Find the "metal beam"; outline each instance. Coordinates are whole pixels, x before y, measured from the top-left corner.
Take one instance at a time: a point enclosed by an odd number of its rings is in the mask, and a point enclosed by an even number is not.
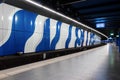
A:
[[[112,16],[103,16],[102,18],[107,18],[107,19],[111,19],[114,18],[114,19],[120,19],[120,16],[119,15],[112,15]],[[89,19],[95,19],[100,17],[89,17],[87,18],[87,17],[85,17],[86,20],[89,20]],[[100,18],[101,18],[101,17]]]
[[[98,7],[91,9],[79,10],[79,12],[82,16],[83,13],[83,15],[87,15],[90,14],[88,15],[94,14],[107,13],[111,13],[112,12],[117,13],[115,12],[120,12],[120,5],[117,6],[116,4],[114,8],[114,6],[112,7],[107,6],[109,7],[104,7],[96,8]]]
[[[87,0],[76,0],[78,1],[73,1],[62,4],[60,5],[69,5],[81,2],[85,1]]]
[[[81,9],[85,10],[83,9],[89,9],[97,7],[102,7],[114,5],[120,5],[120,2],[118,1],[110,1],[112,2],[108,2],[100,4],[96,4],[89,6],[88,5],[82,6],[78,6],[80,7],[74,9],[78,10],[83,10]]]
[[[111,12],[101,13],[91,14],[83,15],[85,19],[92,18],[98,18],[105,17],[116,16],[120,16],[120,11],[116,12],[109,13]]]
[[[109,18],[108,18],[97,20],[96,18],[90,19],[86,19],[86,20],[91,22],[96,21],[100,21],[107,22],[119,22],[120,21],[120,17],[119,19],[116,19],[113,17]],[[104,20],[105,21],[103,21],[103,20]]]

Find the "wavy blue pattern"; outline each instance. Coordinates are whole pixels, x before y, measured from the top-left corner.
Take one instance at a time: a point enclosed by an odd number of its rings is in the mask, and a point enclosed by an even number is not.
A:
[[[91,37],[92,33],[90,33],[90,36],[89,45],[91,45]]]
[[[24,52],[24,48],[27,41],[32,35],[34,33],[35,27],[35,23],[36,17],[39,15],[25,10],[19,10],[21,11],[16,12],[13,17],[12,23],[12,27],[10,36],[7,42],[1,46],[0,47],[0,56],[10,55],[12,54],[16,54],[18,52]],[[62,22],[58,21],[56,24],[56,33],[53,39],[50,44],[50,20],[49,18],[45,20],[44,26],[43,37],[40,43],[39,44],[36,49],[36,52],[52,50],[55,50],[56,46],[56,44],[57,44],[59,40],[61,35],[60,36],[61,28]],[[78,46],[76,45],[83,46],[84,40],[84,30],[82,30],[78,28],[76,28],[75,31],[75,38],[76,36],[75,44],[72,46],[76,47]],[[72,33],[72,28],[73,28],[70,24],[69,29],[68,36],[66,41],[65,44],[65,48],[69,48],[69,45],[72,38],[71,39]],[[94,45],[95,41],[94,39],[93,41],[95,34],[91,33],[90,36],[90,40],[88,44],[88,35],[89,35],[87,31],[87,38],[85,42],[86,42],[86,46],[93,45]],[[81,33],[81,35],[77,32],[80,31]],[[2,30],[7,32],[9,30]],[[78,36],[80,35],[81,37]]]
[[[50,19],[49,18],[47,19],[46,20],[44,24],[43,38],[42,39],[39,45],[37,46],[36,51],[37,52],[50,50]]]
[[[89,46],[87,45],[88,43],[88,30],[87,32],[87,37],[86,42],[86,46]]]
[[[84,30],[82,31],[81,29],[81,48],[83,46],[84,40]]]
[[[65,44],[65,48],[68,48],[69,46],[69,45],[71,38],[72,30],[72,26],[70,24],[69,28],[68,37]]]
[[[3,48],[0,48],[0,56],[3,56]]]
[[[75,34],[76,36],[75,45],[74,45],[76,49],[77,45],[79,45],[80,47],[81,43],[81,36],[80,39],[78,35],[82,36],[79,34],[78,33],[79,29],[81,32],[81,29],[77,28],[76,27]]]
[[[3,50],[3,54],[0,54],[2,56],[6,55],[15,54],[18,52],[24,52],[24,48],[25,44],[29,37],[33,34],[35,26],[35,20],[37,16],[37,14],[34,14],[34,13],[23,10],[19,10],[21,11],[16,12],[13,17],[12,24],[12,31],[10,36],[8,40],[4,45],[0,47],[0,52],[2,48]],[[33,22],[32,23],[32,24],[29,23]]]
[[[51,50],[55,50],[57,42],[59,41],[60,35],[61,26],[62,22],[58,21],[56,27],[56,34],[52,41],[50,46],[51,48]]]
[[[92,41],[93,33],[90,33],[90,38],[89,45],[93,44],[92,43]]]
[[[94,41],[91,41],[91,45],[94,45],[95,41],[94,38],[95,34],[93,32],[91,35],[91,39]]]
[[[12,31],[10,36],[7,42],[0,47],[0,52],[3,52],[1,53],[0,54],[0,56],[10,55],[11,54],[15,54],[16,53],[15,42],[14,44],[15,39],[14,35],[14,31]],[[6,29],[6,31],[7,31],[7,30]]]

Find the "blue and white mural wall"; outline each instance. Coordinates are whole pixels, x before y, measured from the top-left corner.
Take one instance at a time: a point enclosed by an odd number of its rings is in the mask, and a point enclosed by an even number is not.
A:
[[[72,25],[46,17],[38,14],[21,9],[4,3],[1,3],[0,6],[0,56],[16,54],[18,52],[30,53],[31,52],[39,52],[44,51],[61,49],[78,47],[87,46],[98,44],[100,43],[101,39],[100,37],[93,33],[89,32],[86,31],[82,29]]]

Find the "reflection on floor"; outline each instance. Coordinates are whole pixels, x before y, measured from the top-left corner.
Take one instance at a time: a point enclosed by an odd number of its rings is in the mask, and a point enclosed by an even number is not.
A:
[[[108,71],[109,75],[108,73],[109,79],[110,80],[120,80],[120,53],[118,51],[118,47],[115,46],[115,44],[110,44],[109,49],[109,60],[108,64],[109,63],[108,67],[109,73]]]
[[[79,54],[84,53],[84,54],[77,56],[73,57],[60,61],[43,66],[30,70],[14,75],[12,75],[3,79],[0,79],[1,80],[120,80],[119,73],[120,75],[120,59],[119,54],[117,48],[114,44],[110,44],[97,48],[82,52],[76,53],[76,55]]]

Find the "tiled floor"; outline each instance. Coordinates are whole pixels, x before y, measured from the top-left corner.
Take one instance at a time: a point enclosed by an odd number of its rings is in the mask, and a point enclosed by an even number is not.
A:
[[[7,78],[0,79],[1,80],[120,80],[119,74],[120,74],[119,70],[120,68],[120,60],[118,54],[117,49],[114,44],[110,44],[94,49],[90,49],[92,50],[85,51],[70,55],[58,58],[45,61],[27,65],[25,66],[32,67],[31,69],[29,68],[24,68],[24,66],[20,67],[24,69],[20,69],[18,66],[16,73],[14,69],[3,71],[0,72],[1,76],[3,75],[4,78],[4,76]],[[42,66],[38,66],[39,64],[43,64]],[[37,67],[33,67],[36,66],[37,64]],[[19,71],[22,70],[24,71]],[[24,70],[25,69],[27,70]]]

